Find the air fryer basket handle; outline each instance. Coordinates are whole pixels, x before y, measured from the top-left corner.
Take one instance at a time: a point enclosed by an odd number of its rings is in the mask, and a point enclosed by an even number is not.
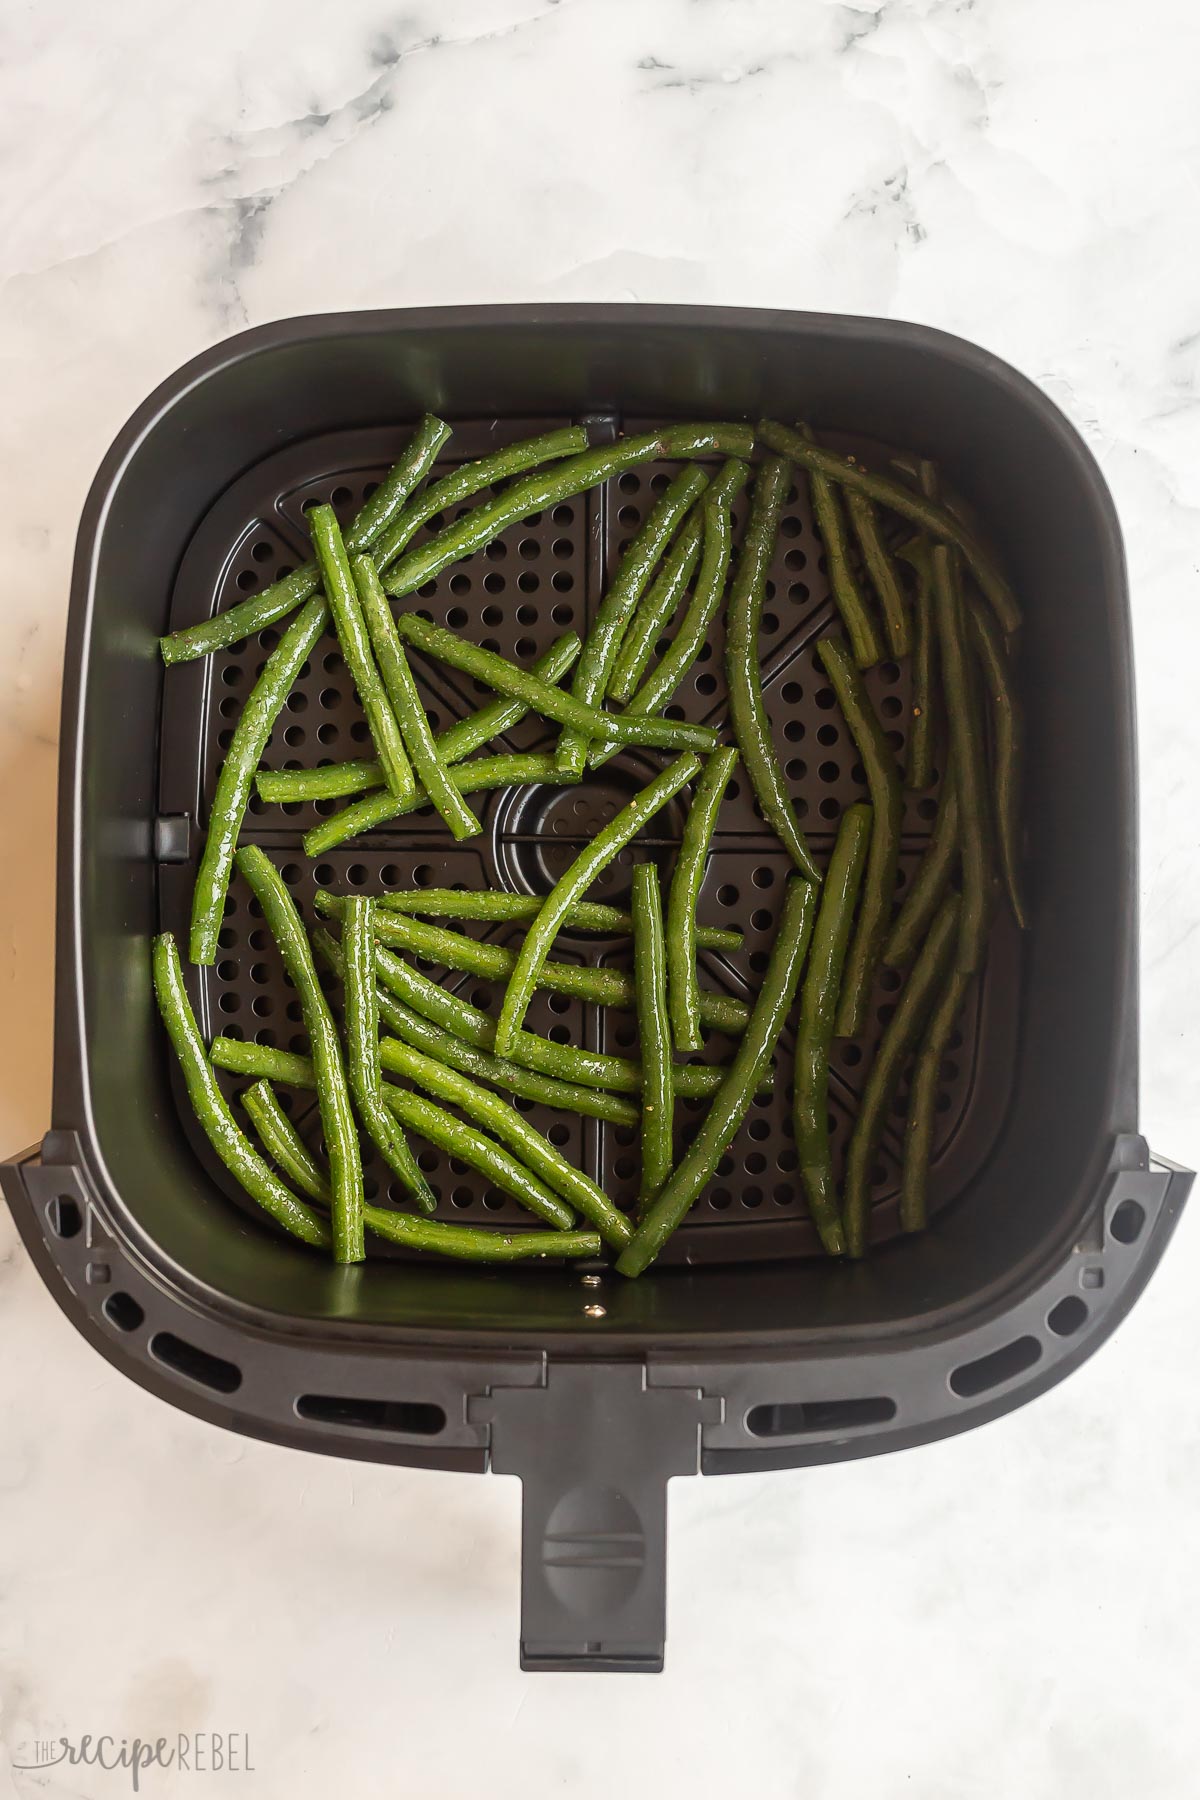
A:
[[[549,1364],[544,1386],[494,1389],[469,1401],[469,1419],[490,1426],[491,1468],[520,1476],[523,1484],[521,1658],[523,1669],[658,1672],[664,1663],[666,1599],[666,1484],[671,1476],[698,1473],[701,1424],[720,1420],[723,1407],[694,1388],[651,1387],[643,1364]]]

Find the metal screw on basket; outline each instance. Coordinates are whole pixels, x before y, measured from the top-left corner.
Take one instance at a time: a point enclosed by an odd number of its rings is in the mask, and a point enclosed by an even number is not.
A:
[[[581,1284],[587,1287],[599,1287],[601,1284],[601,1278],[598,1274],[592,1273],[588,1273],[581,1276]]]
[[[607,1310],[604,1306],[597,1303],[592,1303],[587,1305],[583,1309],[584,1315],[590,1318],[602,1318],[607,1316]]]

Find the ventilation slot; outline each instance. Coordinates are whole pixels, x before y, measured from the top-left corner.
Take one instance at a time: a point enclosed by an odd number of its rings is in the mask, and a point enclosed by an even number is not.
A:
[[[331,1395],[305,1394],[298,1397],[295,1406],[299,1417],[333,1425],[422,1436],[438,1435],[447,1423],[445,1411],[436,1404],[405,1401],[390,1401]]]
[[[763,1438],[837,1432],[886,1423],[896,1416],[897,1404],[887,1396],[796,1403],[775,1403],[756,1406],[747,1414],[746,1425],[752,1435]]]
[[[52,1232],[61,1239],[69,1239],[77,1236],[82,1227],[82,1216],[80,1208],[76,1201],[69,1196],[59,1195],[50,1201],[46,1208],[47,1221]]]
[[[949,1385],[954,1393],[962,1398],[978,1396],[1032,1368],[1041,1358],[1041,1346],[1037,1339],[1027,1335],[975,1361],[961,1365],[950,1374]]]
[[[168,1332],[157,1332],[150,1341],[150,1352],[159,1361],[198,1384],[218,1392],[229,1394],[235,1392],[242,1384],[242,1373],[236,1365],[201,1349]]]
[[[131,1332],[137,1329],[143,1324],[145,1317],[144,1309],[134,1297],[123,1291],[116,1291],[105,1300],[103,1310],[109,1321],[122,1331]]]

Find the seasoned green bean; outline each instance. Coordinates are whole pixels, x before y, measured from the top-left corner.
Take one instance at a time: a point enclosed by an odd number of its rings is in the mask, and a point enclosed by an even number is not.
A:
[[[648,862],[635,865],[632,894],[637,1015],[643,1067],[639,1212],[648,1208],[669,1175],[673,1160],[674,1092],[671,1030],[667,1006],[666,951],[660,886],[656,864]]]
[[[377,759],[350,759],[308,769],[260,770],[255,783],[260,799],[268,803],[290,803],[338,797],[382,788],[384,781],[382,766]]]
[[[691,464],[679,472],[659,498],[621,559],[617,572],[595,615],[572,679],[572,693],[582,704],[601,707],[618,653],[636,607],[678,524],[709,482],[703,469]],[[590,747],[587,736],[569,727],[562,735],[556,757],[560,771],[567,779],[581,779]]]
[[[818,888],[795,875],[789,878],[778,934],[747,1031],[690,1147],[667,1181],[616,1264],[619,1271],[628,1276],[638,1276],[658,1254],[700,1194],[742,1125],[759,1082],[767,1068],[796,991],[814,920]]]
[[[397,721],[374,656],[360,600],[334,512],[329,505],[318,505],[309,510],[309,524],[326,597],[342,653],[349,668],[389,790],[400,802],[411,798],[415,790],[413,773]]]
[[[450,726],[435,739],[435,747],[440,758],[447,765],[456,764],[513,727],[526,717],[530,709],[525,701],[502,695],[488,702],[474,712]],[[578,634],[572,631],[559,636],[544,654],[531,665],[531,673],[553,687],[574,663],[582,647]]]
[[[953,893],[944,900],[907,983],[900,991],[895,1009],[886,1027],[865,1085],[847,1155],[843,1220],[848,1254],[859,1258],[866,1252],[869,1228],[871,1182],[879,1138],[891,1100],[907,1059],[916,1042],[924,1022],[953,963],[960,907],[959,897]]]
[[[869,845],[872,808],[858,803],[844,811],[826,874],[802,990],[795,1064],[795,1141],[808,1208],[825,1250],[834,1256],[846,1249],[829,1139],[828,1112],[829,1061],[842,974]]]
[[[315,1089],[315,1075],[311,1057],[249,1041],[218,1036],[213,1039],[209,1049],[209,1058],[214,1067],[275,1082],[307,1089]]]
[[[322,633],[327,615],[324,597],[313,597],[289,626],[266,663],[243,708],[217,781],[192,901],[189,953],[193,964],[212,964],[215,960],[233,859],[254,775],[277,718],[304,663]]]
[[[814,520],[825,550],[830,588],[858,668],[866,669],[880,661],[884,654],[883,642],[850,560],[846,524],[842,509],[842,499],[832,480],[817,468],[810,468],[810,485]],[[815,444],[810,430],[805,426],[802,440]]]
[[[993,795],[999,860],[1014,917],[1021,930],[1028,926],[1022,893],[1019,864],[1021,770],[1023,758],[1023,726],[1020,706],[1012,682],[1008,650],[992,614],[970,596],[966,610],[966,622],[991,704],[994,758]]]
[[[328,1180],[284,1111],[267,1080],[261,1079],[239,1096],[254,1125],[260,1140],[271,1158],[296,1187],[327,1206],[332,1202],[332,1192]]]
[[[511,1232],[448,1224],[370,1206],[365,1209],[366,1224],[376,1235],[413,1250],[430,1252],[459,1260],[483,1263],[503,1263],[550,1258],[582,1258],[598,1256],[602,1245],[598,1233],[587,1231],[527,1231]]]
[[[458,841],[477,834],[480,828],[477,818],[464,801],[439,753],[420,696],[373,563],[365,557],[354,559],[353,572],[370,638],[399,728],[421,786]]]
[[[488,1137],[425,1098],[385,1082],[381,1090],[387,1105],[406,1128],[412,1130],[442,1151],[476,1168],[533,1214],[560,1230],[569,1230],[575,1221],[572,1212],[533,1172]]]
[[[701,765],[694,755],[684,754],[646,785],[597,835],[558,880],[525,937],[505,993],[494,1046],[500,1055],[510,1054],[552,943],[567,913],[600,873],[676,793],[698,773]]]
[[[542,905],[542,896],[504,891],[421,888],[410,890],[392,890],[376,896],[377,905],[387,911],[490,922],[527,922],[535,918]],[[581,901],[570,909],[563,928],[606,935],[629,935],[633,928],[631,912],[604,903]],[[741,948],[744,939],[741,930],[711,927],[697,927],[696,942],[699,947],[733,952]],[[735,753],[718,750],[713,757]]]
[[[670,1022],[674,1043],[679,1050],[692,1051],[702,1049],[698,971],[695,963],[699,937],[696,921],[696,910],[715,824],[726,788],[737,762],[737,750],[723,746],[707,759],[685,821],[680,848],[669,890],[666,941]]]
[[[908,1103],[900,1207],[900,1225],[907,1233],[924,1229],[927,1218],[927,1183],[937,1111],[938,1088],[943,1057],[972,976],[951,969],[932,1014],[914,1066]]]
[[[763,697],[758,643],[767,576],[776,540],[781,512],[792,475],[787,460],[772,455],[761,464],[754,485],[750,516],[732,581],[726,620],[726,677],[731,722],[743,764],[761,811],[805,879],[819,883],[820,877],[797,818],[775,749]]]
[[[160,651],[166,664],[193,659],[234,644],[272,625],[318,592],[321,583],[317,564],[310,561],[262,591],[210,619],[160,638]],[[450,435],[449,426],[427,414],[420,422],[407,449],[357,515],[345,535],[349,551],[363,550],[373,545],[433,463],[437,452]]]
[[[335,813],[305,833],[302,841],[306,855],[314,858],[348,840],[399,816],[412,814],[430,803],[424,788],[418,787],[412,801],[401,805],[388,793],[371,794]],[[556,781],[554,757],[546,753],[507,753],[456,764],[447,771],[450,780],[461,794],[490,791],[498,787]]]
[[[886,966],[904,968],[917,952],[958,868],[960,853],[958,798],[952,768],[945,774],[934,830],[920,865],[892,927],[881,957]]]
[[[159,1012],[182,1069],[190,1101],[198,1120],[218,1156],[249,1195],[285,1229],[308,1244],[325,1247],[329,1244],[329,1228],[305,1203],[297,1198],[280,1180],[257,1153],[237,1125],[206,1056],[186,990],[178,951],[172,934],[163,932],[153,940],[153,981]]]
[[[664,561],[662,569],[639,603],[618,654],[607,689],[608,697],[618,703],[626,703],[642,678],[661,634],[672,618],[698,564],[703,540],[703,507],[695,505]]]
[[[411,593],[453,563],[481,549],[508,528],[532,514],[577,496],[625,470],[648,461],[722,453],[749,456],[753,448],[753,433],[745,426],[726,424],[681,425],[591,449],[556,466],[553,470],[526,477],[446,528],[415,551],[411,551],[390,570],[384,584],[388,592],[399,597]]]
[[[929,787],[934,779],[934,756],[936,736],[937,636],[933,618],[932,583],[929,542],[924,538],[916,538],[897,552],[913,568],[916,580],[914,608],[914,640],[911,676],[911,721],[907,751],[906,784],[910,789],[919,790]]]
[[[393,1038],[379,1047],[382,1064],[389,1072],[401,1075],[438,1100],[454,1106],[512,1149],[517,1159],[599,1230],[606,1242],[620,1249],[633,1235],[627,1219],[588,1176],[572,1165],[515,1107],[456,1070]]]
[[[363,895],[347,898],[342,916],[343,988],[345,1004],[345,1030],[350,1089],[360,1121],[374,1144],[417,1205],[426,1213],[436,1212],[436,1198],[402,1132],[383,1104],[378,1057],[379,1017],[372,923],[373,903]]]
[[[575,727],[591,735],[625,743],[639,743],[661,748],[711,748],[717,740],[714,731],[680,722],[607,713],[579,702],[573,696],[509,662],[501,656],[410,613],[402,613],[396,623],[401,637],[425,652],[502,693],[520,699],[544,717]]]
[[[845,488],[854,489],[907,518],[933,536],[960,548],[1005,632],[1010,634],[1020,626],[1021,613],[1011,589],[984,543],[938,501],[914,492],[901,481],[865,470],[851,460],[809,442],[802,434],[773,421],[759,422],[755,437],[763,444],[814,472],[830,477]]]
[[[938,631],[950,746],[958,801],[962,896],[956,966],[966,974],[978,968],[983,959],[990,920],[992,889],[991,837],[991,798],[988,787],[984,727],[979,708],[974,669],[968,653],[957,551],[939,543],[931,553],[934,611]]]
[[[258,900],[300,1004],[314,1066],[323,1133],[329,1159],[333,1194],[332,1218],[334,1257],[337,1262],[361,1261],[363,1254],[363,1179],[359,1142],[336,1028],[313,963],[309,942],[296,906],[280,874],[258,845],[244,845],[237,853],[237,867]]]
[[[858,917],[844,968],[843,985],[834,1028],[838,1037],[855,1037],[862,1031],[882,948],[888,932],[896,881],[903,814],[903,797],[896,763],[861,678],[844,646],[838,640],[822,638],[817,648],[865,769],[872,806],[871,837]]]
[[[889,647],[894,658],[908,655],[910,648],[909,620],[903,593],[890,553],[884,540],[872,500],[868,495],[853,488],[846,491],[847,508],[861,550],[863,561],[879,600],[887,631]]]

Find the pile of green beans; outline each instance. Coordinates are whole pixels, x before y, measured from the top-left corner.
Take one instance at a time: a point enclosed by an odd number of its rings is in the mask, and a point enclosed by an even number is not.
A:
[[[309,508],[312,559],[262,592],[160,640],[167,667],[229,647],[292,613],[242,709],[213,791],[191,904],[190,962],[215,963],[234,874],[247,884],[297,1001],[307,1052],[217,1035],[205,1046],[173,934],[153,940],[153,991],[195,1115],[223,1165],[277,1227],[343,1265],[363,1259],[370,1237],[416,1252],[482,1263],[609,1256],[628,1278],[655,1262],[714,1174],[758,1096],[771,1095],[781,1043],[794,1045],[793,1123],[799,1188],[825,1255],[859,1257],[869,1249],[875,1172],[889,1135],[900,1174],[900,1227],[924,1229],[941,1066],[957,1020],[980,976],[999,905],[1025,927],[1020,808],[1023,739],[1016,662],[1020,609],[971,507],[945,491],[928,458],[898,456],[885,473],[823,446],[807,423],[677,425],[593,447],[577,425],[507,446],[428,481],[451,427],[429,414],[344,533],[330,505]],[[626,746],[668,757],[541,895],[431,886],[369,894],[318,887],[311,930],[265,844],[243,840],[252,787],[265,804],[349,800],[302,839],[309,857],[415,812],[460,841],[482,829],[468,796],[525,783],[573,785]],[[528,667],[437,623],[403,599],[525,518],[662,459],[677,466],[619,559],[585,638],[568,632]],[[805,480],[836,613],[816,647],[869,793],[808,840],[778,752],[758,640],[795,481]],[[706,874],[739,761],[760,815],[793,865],[757,993],[743,970],[744,932],[702,922]],[[317,768],[260,769],[274,727],[320,639],[332,628],[361,705],[374,753]],[[526,1116],[531,1103],[640,1135],[638,1194],[628,1213]],[[411,1138],[474,1169],[531,1215],[538,1229],[477,1228],[431,1218],[441,1199]],[[633,1058],[537,1035],[526,1016],[537,989],[634,1014],[641,1051]],[[730,732],[672,704],[723,612]],[[434,735],[408,653],[491,690],[477,710]],[[831,1069],[838,1037],[867,1039],[881,967],[892,971],[881,1039],[862,1063],[861,1099]],[[905,750],[875,709],[873,664],[907,660],[912,698]],[[937,789],[936,816],[917,867],[903,884],[906,791]],[[364,1144],[396,1175],[404,1209],[371,1204]],[[633,854],[629,908],[591,899],[593,883]],[[633,971],[579,960],[580,934],[607,952],[627,941]],[[512,749],[504,734],[532,714],[552,733],[534,751]],[[494,1015],[454,991],[457,973],[498,985]],[[705,984],[700,965],[735,971],[747,999]],[[849,1104],[852,1116],[844,1169],[838,1171],[832,1118]],[[216,1072],[232,1079],[256,1148],[233,1112]],[[751,480],[749,520],[736,542],[734,500]],[[892,1117],[907,1068],[911,1073],[901,1130]],[[672,840],[671,814],[682,815],[674,857],[653,859]],[[678,1102],[706,1108],[699,1122],[677,1117]],[[576,954],[553,953],[563,931]]]

